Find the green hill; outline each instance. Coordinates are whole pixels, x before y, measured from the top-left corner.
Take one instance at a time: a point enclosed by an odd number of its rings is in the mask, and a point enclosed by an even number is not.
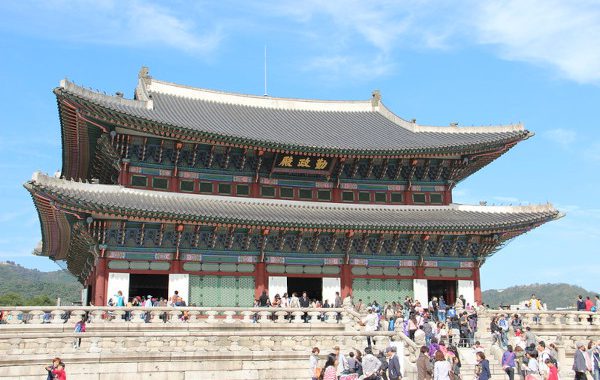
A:
[[[528,300],[534,294],[541,299],[543,303],[546,303],[549,310],[553,310],[557,308],[575,307],[577,296],[581,294],[584,298],[589,295],[591,299],[598,293],[589,291],[581,287],[562,283],[558,284],[547,284],[535,284],[511,287],[501,290],[487,290],[482,293],[483,302],[495,308],[499,305],[516,305],[523,301]]]
[[[0,262],[0,305],[9,305],[13,306],[26,305],[55,305],[57,298],[61,298],[62,305],[71,305],[72,302],[77,302],[81,300],[81,293],[82,285],[68,271],[64,270],[49,272],[43,272],[33,269],[29,269],[16,264],[12,262]]]

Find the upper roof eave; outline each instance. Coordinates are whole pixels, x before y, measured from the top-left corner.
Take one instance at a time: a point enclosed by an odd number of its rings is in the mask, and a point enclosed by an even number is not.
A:
[[[322,153],[338,155],[375,156],[405,155],[410,156],[420,155],[461,154],[484,152],[499,145],[516,142],[526,139],[532,135],[529,131],[524,130],[522,125],[495,127],[470,127],[466,128],[448,127],[436,127],[415,125],[400,118],[387,111],[382,111],[383,116],[406,130],[414,132],[416,137],[421,132],[428,133],[439,136],[462,135],[483,135],[493,133],[499,136],[492,138],[488,137],[482,142],[475,141],[465,142],[455,138],[453,142],[441,141],[429,145],[387,149],[358,149],[350,147],[303,145],[300,141],[292,144],[275,141],[270,141],[253,138],[249,136],[237,136],[200,130],[193,128],[182,127],[174,124],[165,124],[166,128],[190,130],[188,133],[199,134],[204,138],[216,141],[276,150],[304,153]],[[120,114],[124,111],[117,109],[121,106],[129,107],[133,105],[137,109],[152,110],[152,99],[146,100],[133,100],[99,93],[75,85],[71,82],[63,81],[62,86],[54,91],[59,96],[67,94],[90,102],[97,107],[105,109],[112,113]],[[164,124],[164,122],[142,117],[128,113],[128,117],[155,124]],[[115,108],[107,107],[106,103],[114,104]],[[378,109],[387,110],[382,104]]]
[[[161,215],[167,219],[194,221],[206,220],[231,224],[299,228],[341,229],[348,230],[411,230],[475,231],[504,229],[549,221],[562,216],[551,204],[530,206],[474,206],[453,204],[446,206],[419,206],[371,205],[307,202],[250,198],[243,198],[160,192],[127,188],[119,186],[82,183],[53,178],[40,173],[35,173],[32,180],[24,185],[32,193],[38,192],[51,195],[70,207],[87,209],[88,212],[130,213],[138,215]]]

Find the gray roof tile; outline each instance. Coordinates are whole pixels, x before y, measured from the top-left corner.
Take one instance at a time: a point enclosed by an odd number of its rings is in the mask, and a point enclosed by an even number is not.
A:
[[[274,200],[160,192],[127,188],[119,186],[82,183],[53,178],[37,173],[25,186],[32,192],[40,192],[55,198],[67,206],[81,208],[85,210],[102,210],[130,216],[134,214],[145,215],[155,212],[170,218],[194,221],[219,222],[266,226],[316,227],[323,228],[385,230],[425,230],[430,229],[446,231],[514,229],[548,221],[560,217],[560,213],[550,205],[526,206],[470,206],[453,204],[448,206],[409,206],[365,205]]]
[[[380,152],[395,151],[434,151],[442,149],[463,148],[500,143],[526,138],[529,134],[520,124],[501,127],[474,127],[470,128],[418,126],[395,116],[382,105],[374,108],[370,101],[344,102],[333,102],[257,97],[186,88],[176,85],[154,80],[148,85],[142,80],[140,85],[148,96],[148,100],[129,100],[97,93],[64,81],[59,91],[90,101],[105,109],[182,129],[257,142],[264,142],[285,147],[295,147],[331,150]]]

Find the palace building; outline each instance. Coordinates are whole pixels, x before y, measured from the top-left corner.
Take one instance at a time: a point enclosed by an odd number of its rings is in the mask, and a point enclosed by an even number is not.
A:
[[[142,67],[133,100],[92,91],[65,80],[55,89],[62,132],[62,171],[53,177],[37,173],[24,185],[31,194],[41,222],[42,243],[35,253],[63,263],[86,287],[90,303],[103,306],[115,294],[167,297],[177,289],[190,306],[249,306],[264,289],[271,295],[305,291],[313,298],[333,300],[336,292],[366,301],[388,301],[414,297],[424,303],[432,296],[443,296],[450,304],[462,293],[468,302],[481,302],[480,268],[487,258],[513,238],[562,215],[550,205],[518,206],[457,205],[451,201],[455,185],[532,135],[521,124],[489,127],[425,126],[398,117],[384,106],[377,90],[367,101],[328,101],[241,95],[188,87],[154,79]]]

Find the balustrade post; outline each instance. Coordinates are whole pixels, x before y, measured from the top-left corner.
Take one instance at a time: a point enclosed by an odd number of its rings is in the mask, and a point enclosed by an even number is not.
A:
[[[10,324],[19,324],[23,323],[21,315],[22,315],[21,311],[15,310],[13,310],[9,312],[9,315],[7,319],[7,323]]]
[[[205,312],[205,313],[207,317],[206,322],[209,323],[216,323],[217,321],[215,317],[216,316],[218,315],[218,312],[213,310],[209,310]]]
[[[600,314],[597,312],[592,315],[592,325],[596,326],[600,326]]]
[[[308,314],[310,317],[309,323],[314,324],[322,323],[321,318],[321,312],[315,311],[310,311],[312,312],[308,312]]]
[[[180,316],[181,312],[177,310],[173,309],[162,313],[164,317],[164,322],[169,324],[180,323],[181,321]]]
[[[130,314],[130,318],[129,322],[132,323],[144,323],[144,316],[145,314],[143,310],[139,310],[138,308],[133,308],[135,309],[132,309]]]
[[[253,317],[255,313],[256,312],[245,310],[247,311],[242,311],[243,319],[242,318],[242,323],[252,323],[254,322],[254,318]]]
[[[64,321],[63,316],[66,313],[64,312],[66,311],[58,309],[60,310],[54,310],[51,312],[52,318],[51,323],[54,324],[61,324],[65,323],[65,319]]]
[[[303,319],[302,319],[304,315],[304,312],[300,311],[294,311],[293,313],[292,311],[293,318],[292,322],[295,323],[304,323]]]
[[[91,316],[91,319],[92,323],[97,324],[102,323],[106,323],[106,321],[104,318],[105,311],[103,310],[95,309],[90,312]]]
[[[275,314],[277,317],[275,321],[277,323],[285,323],[289,322],[284,318],[288,315],[288,312],[286,311],[279,311],[275,312]]]
[[[258,323],[270,323],[274,322],[268,317],[271,317],[272,313],[269,311],[260,311],[259,313],[258,311],[259,317]]]
[[[325,323],[331,324],[335,324],[338,322],[337,318],[338,312],[333,312],[329,311],[331,312],[326,312],[325,315],[326,316]]]
[[[73,310],[72,312],[71,310],[70,316],[67,323],[75,325],[77,323],[85,316],[85,311],[81,310]]]
[[[227,323],[234,323],[235,321],[233,317],[237,314],[235,311],[229,311],[229,310],[222,313],[225,315],[225,319],[224,322]]]
[[[197,310],[190,310],[186,313],[188,313],[188,318],[187,322],[190,323],[196,324],[198,323],[202,323],[202,321],[199,317],[201,314],[201,312]]]
[[[578,323],[578,318],[577,314],[572,313],[568,313],[565,317],[566,318],[565,323],[568,325],[574,325]]]
[[[44,321],[43,317],[45,313],[41,310],[33,310],[29,313],[31,316],[31,318],[28,323],[33,324],[42,324]]]

